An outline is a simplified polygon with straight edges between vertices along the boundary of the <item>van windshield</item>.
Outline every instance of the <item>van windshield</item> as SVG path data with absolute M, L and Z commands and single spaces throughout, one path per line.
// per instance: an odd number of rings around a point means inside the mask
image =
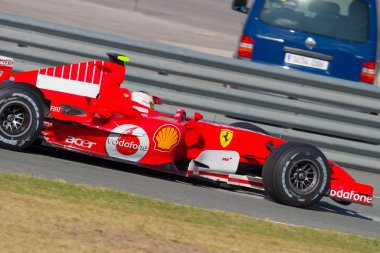
M 264 0 L 264 4 L 259 16 L 262 21 L 271 25 L 298 31 L 309 33 L 355 42 L 368 42 L 368 35 L 369 9 L 367 3 L 357 0 L 328 0 L 324 1 L 318 0 Z

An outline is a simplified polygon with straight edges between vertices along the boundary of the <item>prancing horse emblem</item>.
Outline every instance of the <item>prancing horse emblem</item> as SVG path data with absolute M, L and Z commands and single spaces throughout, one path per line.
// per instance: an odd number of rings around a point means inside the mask
M 229 130 L 227 130 L 223 129 L 222 131 L 221 129 L 220 138 L 220 142 L 222 147 L 224 148 L 228 146 L 231 142 L 233 137 L 233 131 Z

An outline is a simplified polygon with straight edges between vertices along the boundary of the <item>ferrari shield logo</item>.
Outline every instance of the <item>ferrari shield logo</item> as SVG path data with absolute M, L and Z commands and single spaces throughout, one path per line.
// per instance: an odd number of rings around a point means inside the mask
M 228 146 L 231 142 L 233 137 L 233 131 L 227 130 L 221 130 L 220 137 L 220 142 L 222 147 L 224 148 Z

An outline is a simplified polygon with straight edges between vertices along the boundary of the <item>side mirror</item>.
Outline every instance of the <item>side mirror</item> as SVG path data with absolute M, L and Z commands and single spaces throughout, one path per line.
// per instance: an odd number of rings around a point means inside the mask
M 161 105 L 162 103 L 162 99 L 160 97 L 154 96 L 153 97 L 154 104 L 158 104 Z
M 193 117 L 195 121 L 198 121 L 203 119 L 203 115 L 201 113 L 197 112 L 195 112 Z
M 189 121 L 188 121 L 184 124 L 186 127 L 191 125 L 202 119 L 203 119 L 203 115 L 201 113 L 197 112 L 195 112 L 193 118 L 194 119 L 192 119 Z
M 247 0 L 233 0 L 232 7 L 233 10 L 247 14 L 249 11 L 249 9 L 247 5 Z
M 181 122 L 186 121 L 186 114 L 185 110 L 181 109 L 179 111 L 178 109 L 175 115 L 174 114 L 174 118 L 177 122 Z

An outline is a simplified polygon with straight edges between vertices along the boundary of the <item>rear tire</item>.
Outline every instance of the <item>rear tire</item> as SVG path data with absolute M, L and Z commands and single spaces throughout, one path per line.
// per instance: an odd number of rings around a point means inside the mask
M 320 150 L 313 146 L 300 143 L 290 142 L 282 145 L 273 150 L 267 159 L 263 167 L 262 176 L 265 190 L 272 199 L 279 203 L 296 207 L 307 207 L 316 204 L 325 194 L 329 187 L 330 175 L 330 167 L 326 158 Z
M 40 133 L 43 125 L 44 115 L 44 109 L 40 99 L 31 91 L 24 88 L 19 88 L 13 85 L 11 86 L 2 88 L 0 91 L 0 147 L 3 148 L 18 151 L 22 150 L 28 147 L 36 140 Z

